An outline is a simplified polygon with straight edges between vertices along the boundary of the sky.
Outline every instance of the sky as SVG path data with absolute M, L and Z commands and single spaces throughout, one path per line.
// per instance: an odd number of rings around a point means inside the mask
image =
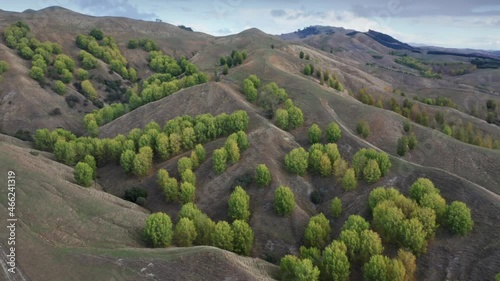
M 322 0 L 202 0 L 166 1 L 156 0 L 19 0 L 0 4 L 0 9 L 19 12 L 29 9 L 37 10 L 51 6 L 61 6 L 77 12 L 98 16 L 120 16 L 137 19 L 148 20 L 160 19 L 166 22 L 176 25 L 182 24 L 191 27 L 197 31 L 219 36 L 237 33 L 249 28 L 255 27 L 267 33 L 274 34 L 288 33 L 312 25 L 327 25 L 362 31 L 374 30 L 386 33 L 406 43 L 456 48 L 470 48 L 492 50 L 500 50 L 500 0 L 494 0 L 372 0 L 368 1 L 356 0 L 352 1 Z

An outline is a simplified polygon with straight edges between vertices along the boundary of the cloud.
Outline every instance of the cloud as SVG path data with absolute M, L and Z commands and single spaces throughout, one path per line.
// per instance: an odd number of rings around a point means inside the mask
M 232 34 L 232 30 L 228 28 L 221 28 L 217 30 L 216 29 L 216 34 L 219 35 L 227 35 Z
M 84 10 L 94 15 L 101 16 L 116 16 L 132 18 L 136 19 L 151 20 L 159 17 L 154 13 L 145 13 L 140 11 L 137 6 L 132 4 L 127 0 L 78 0 L 76 2 L 79 7 Z
M 274 9 L 270 11 L 271 16 L 276 17 L 282 17 L 286 15 L 287 14 L 285 10 L 281 9 Z

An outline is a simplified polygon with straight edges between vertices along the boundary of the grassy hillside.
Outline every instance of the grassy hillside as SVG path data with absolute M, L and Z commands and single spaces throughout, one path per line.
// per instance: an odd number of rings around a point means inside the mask
M 182 204 L 178 201 L 168 202 L 158 182 L 157 171 L 166 169 L 170 176 L 179 179 L 178 160 L 190 156 L 191 149 L 184 149 L 163 159 L 156 154 L 151 168 L 141 177 L 128 173 L 115 161 L 98 159 L 97 178 L 90 188 L 76 185 L 72 167 L 56 162 L 56 156 L 64 157 L 60 147 L 52 153 L 35 150 L 35 144 L 0 135 L 1 171 L 14 170 L 18 178 L 19 267 L 28 279 L 59 280 L 107 280 L 113 278 L 127 280 L 167 279 L 172 275 L 177 280 L 267 280 L 280 279 L 278 264 L 286 254 L 298 255 L 300 246 L 306 243 L 305 232 L 310 218 L 324 212 L 332 231 L 327 243 L 338 238 L 344 224 L 351 215 L 360 215 L 370 222 L 374 219 L 367 202 L 370 192 L 378 186 L 394 187 L 407 197 L 413 182 L 422 177 L 432 180 L 448 204 L 456 200 L 463 201 L 470 209 L 475 226 L 468 236 L 453 235 L 442 221 L 434 239 L 429 240 L 426 252 L 417 258 L 416 280 L 490 280 L 500 266 L 499 224 L 500 195 L 500 151 L 469 144 L 442 133 L 444 124 L 460 129 L 470 123 L 473 132 L 485 138 L 500 139 L 499 127 L 484 120 L 487 98 L 499 102 L 495 79 L 483 81 L 480 74 L 493 75 L 496 70 L 479 70 L 459 76 L 442 75 L 442 79 L 424 78 L 419 71 L 394 61 L 404 55 L 378 43 L 364 34 L 339 29 L 331 35 L 315 35 L 292 43 L 251 28 L 239 34 L 217 38 L 166 24 L 109 17 L 90 17 L 59 8 L 48 8 L 37 12 L 13 13 L 0 11 L 0 30 L 21 19 L 29 24 L 36 38 L 60 43 L 64 52 L 80 66 L 75 37 L 96 28 L 113 37 L 122 55 L 138 74 L 138 81 L 130 81 L 108 69 L 112 66 L 99 59 L 97 68 L 88 71 L 100 101 L 107 103 L 110 83 L 123 89 L 122 98 L 133 93 L 144 98 L 144 90 L 152 83 L 163 89 L 172 81 L 144 82 L 156 72 L 148 63 L 148 53 L 140 48 L 127 49 L 129 39 L 152 39 L 162 51 L 180 64 L 182 55 L 212 79 L 208 82 L 188 85 L 118 116 L 100 127 L 94 139 L 84 139 L 93 145 L 90 154 L 111 158 L 109 138 L 125 138 L 133 128 L 143 129 L 154 120 L 163 134 L 165 122 L 184 115 L 194 116 L 209 113 L 215 116 L 240 110 L 247 111 L 249 122 L 245 129 L 250 148 L 241 151 L 240 159 L 221 173 L 214 172 L 214 151 L 225 145 L 227 134 L 201 141 L 208 157 L 194 171 L 197 183 L 194 204 L 213 221 L 233 221 L 228 213 L 230 196 L 237 185 L 241 185 L 249 196 L 251 217 L 247 220 L 254 234 L 253 245 L 248 258 L 210 246 L 152 249 L 141 232 L 150 213 L 165 212 L 176 225 Z M 82 104 L 87 98 L 71 83 L 67 84 L 68 92 L 59 96 L 50 87 L 42 88 L 29 74 L 32 62 L 23 59 L 1 39 L 0 58 L 11 66 L 0 83 L 0 130 L 13 135 L 19 130 L 54 129 L 60 127 L 77 135 L 92 136 L 83 126 L 84 116 L 96 108 L 92 103 Z M 340 155 L 352 168 L 354 155 L 364 147 L 387 153 L 392 166 L 388 173 L 375 183 L 368 183 L 359 176 L 357 189 L 345 192 L 341 178 L 319 176 L 309 169 L 303 176 L 292 174 L 285 164 L 285 156 L 298 147 L 311 148 L 307 130 L 315 123 L 324 131 L 330 122 L 337 122 L 343 136 L 336 143 Z M 266 85 L 274 81 L 303 113 L 305 123 L 294 129 L 285 130 L 277 126 L 277 109 L 287 108 L 285 102 L 277 102 L 270 108 L 264 108 Z M 289 216 L 279 216 L 275 210 L 275 192 L 280 185 L 288 186 L 294 195 L 296 207 Z M 261 79 L 257 102 L 248 102 L 243 91 L 244 80 L 253 73 Z M 224 76 L 219 57 L 229 57 L 233 50 L 246 53 L 247 57 Z M 266 164 L 273 179 L 268 187 L 259 187 L 254 180 L 257 164 Z M 121 199 L 132 187 L 147 191 L 147 199 L 140 206 Z M 398 141 L 412 132 L 418 144 L 404 156 L 398 155 Z M 438 98 L 450 98 L 455 106 L 436 106 L 412 99 Z M 391 109 L 391 103 L 404 104 L 413 101 L 409 119 Z M 330 209 L 331 201 L 335 196 L 341 200 L 344 209 L 339 217 L 334 217 Z M 352 262 L 350 280 L 361 280 L 363 275 L 362 263 Z M 393 258 L 401 245 L 383 240 L 384 254 Z M 356 132 L 359 121 L 366 121 L 371 132 L 365 139 Z M 426 66 L 434 61 L 428 54 L 408 54 Z M 64 99 L 71 94 L 83 101 L 71 109 Z M 413 116 L 425 112 L 430 119 L 427 125 L 419 124 Z M 372 106 L 360 102 L 363 91 L 374 98 Z M 322 74 L 304 75 L 304 67 L 310 64 Z M 319 79 L 327 72 L 338 89 Z M 136 139 L 131 150 L 135 156 L 140 144 Z M 407 134 L 402 126 L 406 121 L 412 127 Z M 55 108 L 60 108 L 61 115 L 48 115 Z M 441 113 L 446 123 L 441 125 L 436 119 Z M 310 59 L 299 58 L 300 52 L 305 53 Z M 1 205 L 5 208 L 6 196 L 2 195 Z M 477 115 L 470 112 L 477 105 Z M 188 76 L 181 72 L 178 80 Z M 155 146 L 156 138 L 147 145 Z

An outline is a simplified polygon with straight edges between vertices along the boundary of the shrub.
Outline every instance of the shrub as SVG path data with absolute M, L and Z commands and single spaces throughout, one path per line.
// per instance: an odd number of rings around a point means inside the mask
M 141 197 L 143 198 L 147 198 L 147 194 L 146 190 L 137 187 L 133 187 L 133 188 L 126 190 L 124 195 L 124 199 L 131 202 L 136 203 L 137 199 Z
M 219 221 L 215 226 L 213 235 L 212 240 L 212 245 L 221 249 L 232 251 L 233 249 L 234 238 L 233 231 L 230 225 L 225 221 Z
M 172 227 L 172 222 L 169 216 L 164 213 L 159 212 L 150 215 L 146 220 L 146 224 L 144 229 L 144 233 L 146 237 L 154 247 L 168 247 L 171 243 L 173 234 Z
M 463 235 L 467 235 L 472 230 L 474 224 L 471 215 L 470 210 L 465 203 L 458 201 L 453 201 L 448 207 L 446 211 L 446 223 L 450 230 L 455 234 Z
M 332 122 L 328 124 L 326 132 L 326 140 L 329 142 L 337 142 L 341 137 L 342 133 L 339 126 L 336 122 Z
M 187 169 L 183 171 L 181 175 L 181 178 L 183 182 L 187 182 L 193 185 L 194 187 L 196 184 L 196 176 L 192 170 L 191 169 Z
M 96 28 L 95 28 L 90 31 L 89 35 L 93 37 L 97 40 L 102 40 L 104 37 L 104 33 L 100 30 Z
M 358 121 L 356 129 L 358 134 L 362 136 L 363 138 L 367 138 L 370 134 L 370 131 L 368 123 L 365 121 Z
M 422 199 L 426 194 L 430 194 L 435 193 L 439 194 L 439 191 L 429 179 L 425 178 L 420 178 L 414 182 L 410 188 L 410 197 L 420 204 Z
M 59 94 L 62 95 L 65 93 L 66 93 L 66 86 L 62 81 L 56 80 L 58 81 L 55 81 L 54 87 L 54 91 Z
M 346 252 L 346 246 L 343 242 L 334 240 L 323 252 L 322 259 L 322 263 L 325 276 L 327 276 L 329 280 L 333 280 L 346 281 L 349 279 L 350 269 L 350 264 L 347 257 Z
M 357 186 L 357 182 L 354 170 L 353 168 L 349 168 L 346 172 L 342 180 L 342 184 L 345 191 L 350 191 L 354 190 Z
M 195 225 L 191 219 L 187 218 L 181 218 L 178 222 L 175 228 L 173 237 L 176 244 L 181 247 L 191 247 L 197 235 Z
M 178 160 L 178 171 L 179 175 L 182 175 L 183 172 L 189 169 L 190 170 L 194 169 L 193 168 L 192 162 L 190 158 L 186 157 L 183 157 Z
M 259 164 L 256 169 L 256 173 L 255 178 L 256 183 L 260 186 L 269 186 L 269 185 L 271 182 L 272 178 L 269 170 L 265 164 Z
M 226 153 L 227 151 L 227 155 L 228 161 L 232 164 L 237 163 L 240 157 L 240 153 L 238 145 L 236 140 L 234 139 L 230 139 L 228 138 L 224 146 Z
M 74 171 L 74 177 L 77 183 L 82 186 L 87 187 L 91 186 L 93 177 L 93 170 L 88 164 L 83 162 L 80 162 L 75 166 Z
M 233 246 L 233 251 L 238 254 L 243 255 L 249 255 L 251 251 L 253 245 L 254 239 L 254 235 L 253 231 L 250 227 L 245 221 L 239 220 L 235 220 L 232 225 L 232 229 L 234 237 Z
M 318 143 L 322 140 L 321 139 L 322 132 L 320 128 L 317 124 L 312 124 L 308 132 L 309 142 L 312 144 Z
M 333 217 L 338 218 L 340 215 L 342 211 L 342 205 L 341 200 L 337 197 L 335 197 L 331 202 L 331 212 Z
M 223 173 L 226 170 L 227 154 L 226 150 L 223 148 L 219 148 L 221 149 L 216 149 L 213 153 L 213 163 L 214 171 L 219 174 Z
M 179 198 L 183 204 L 189 203 L 190 202 L 194 202 L 195 198 L 195 186 L 192 184 L 188 182 L 183 182 L 180 186 L 179 194 Z
M 363 175 L 366 182 L 369 183 L 373 183 L 377 182 L 380 178 L 381 174 L 377 161 L 372 159 L 373 160 L 369 160 L 363 171 Z
M 305 230 L 304 238 L 306 246 L 311 247 L 315 247 L 321 249 L 325 247 L 329 240 L 331 230 L 330 228 L 328 219 L 321 213 L 321 214 L 312 217 L 309 221 L 308 225 Z
M 314 266 L 310 259 L 299 259 L 292 255 L 287 255 L 281 259 L 280 266 L 281 280 L 302 280 L 315 281 L 319 280 L 319 276 L 320 272 L 318 267 Z
M 284 216 L 288 215 L 292 213 L 295 207 L 295 201 L 293 192 L 291 191 L 289 187 L 283 186 L 281 186 L 277 188 L 275 192 L 274 207 L 275 210 L 278 215 Z
M 78 80 L 83 81 L 89 79 L 89 74 L 87 70 L 80 68 L 77 71 L 77 76 Z
M 404 136 L 403 136 L 399 139 L 398 140 L 397 147 L 397 151 L 398 155 L 402 156 L 406 155 L 406 154 L 409 150 L 409 142 L 408 137 Z
M 287 110 L 289 119 L 288 122 L 289 129 L 294 129 L 300 127 L 303 123 L 304 122 L 302 110 L 301 112 L 300 108 L 294 106 L 294 107 L 291 108 Z
M 285 156 L 285 165 L 288 171 L 295 174 L 302 176 L 304 176 L 308 166 L 308 153 L 302 148 L 295 148 L 289 153 Z
M 246 192 L 241 186 L 237 186 L 230 196 L 228 204 L 229 206 L 229 210 L 228 212 L 230 217 L 234 220 L 239 220 L 248 221 L 250 214 L 250 209 L 249 211 L 250 203 L 250 198 Z
M 287 130 L 288 128 L 288 121 L 289 117 L 288 115 L 288 111 L 283 109 L 278 109 L 276 112 L 276 125 L 280 128 L 284 130 Z
M 153 151 L 149 146 L 145 146 L 140 148 L 139 152 L 135 157 L 133 161 L 133 173 L 137 176 L 144 176 L 148 175 L 152 168 L 153 164 Z

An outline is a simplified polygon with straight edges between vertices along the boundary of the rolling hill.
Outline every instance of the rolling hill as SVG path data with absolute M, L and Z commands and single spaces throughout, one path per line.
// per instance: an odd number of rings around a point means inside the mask
M 14 169 L 18 180 L 18 268 L 25 278 L 18 280 L 280 280 L 279 261 L 286 254 L 297 255 L 305 241 L 304 234 L 310 218 L 319 213 L 325 213 L 331 228 L 330 241 L 339 237 L 345 221 L 352 215 L 361 215 L 371 222 L 373 217 L 368 205 L 370 191 L 379 186 L 394 187 L 407 196 L 413 182 L 420 178 L 431 179 L 446 202 L 463 201 L 470 209 L 475 226 L 467 236 L 454 235 L 443 225 L 429 242 L 426 252 L 418 257 L 415 280 L 491 280 L 500 268 L 500 172 L 500 149 L 493 147 L 500 138 L 500 126 L 485 120 L 491 111 L 497 121 L 500 108 L 487 109 L 488 99 L 500 104 L 499 69 L 475 67 L 468 58 L 451 54 L 429 54 L 426 47 L 416 48 L 375 31 L 365 33 L 330 27 L 316 27 L 276 37 L 253 28 L 224 38 L 188 31 L 169 24 L 110 17 L 90 17 L 57 6 L 41 10 L 19 13 L 0 11 L 0 30 L 21 20 L 30 26 L 32 35 L 42 42 L 47 40 L 61 45 L 63 51 L 81 67 L 76 37 L 96 28 L 113 37 L 128 65 L 137 71 L 138 80 L 127 79 L 110 69 L 112 65 L 99 58 L 96 68 L 89 69 L 89 80 L 98 93 L 94 103 L 82 92 L 79 78 L 68 84 L 66 94 L 60 95 L 53 90 L 53 79 L 47 74 L 48 83 L 39 83 L 30 77 L 31 61 L 21 58 L 16 50 L 8 47 L 3 37 L 0 43 L 0 58 L 10 65 L 0 84 L 0 162 L 2 174 Z M 249 120 L 246 132 L 250 145 L 241 155 L 239 160 L 222 173 L 213 172 L 214 151 L 224 145 L 225 138 L 219 137 L 204 141 L 207 159 L 196 168 L 196 205 L 215 222 L 232 220 L 228 213 L 228 201 L 235 186 L 242 185 L 250 198 L 251 215 L 248 222 L 254 233 L 253 246 L 248 258 L 212 246 L 150 248 L 142 231 L 149 213 L 164 212 L 177 222 L 182 203 L 167 201 L 157 181 L 157 172 L 163 168 L 173 177 L 179 178 L 178 159 L 189 156 L 190 149 L 163 160 L 157 158 L 147 175 L 140 177 L 126 174 L 116 160 L 99 165 L 95 182 L 89 189 L 76 185 L 72 166 L 58 162 L 54 153 L 43 151 L 31 140 L 37 130 L 62 128 L 80 137 L 91 137 L 83 122 L 85 115 L 111 102 L 110 96 L 117 93 L 128 101 L 134 88 L 144 91 L 150 83 L 147 79 L 159 74 L 151 65 L 148 52 L 140 48 L 128 48 L 130 39 L 148 39 L 157 43 L 159 51 L 180 61 L 183 56 L 211 81 L 183 87 L 166 96 L 147 102 L 99 126 L 97 139 L 110 139 L 128 135 L 133 128 L 143 129 L 153 120 L 163 129 L 165 124 L 178 116 L 208 114 L 213 116 L 243 110 L 247 112 Z M 301 147 L 309 148 L 308 128 L 314 123 L 325 129 L 330 122 L 337 122 L 343 135 L 336 145 L 342 158 L 350 162 L 359 149 L 368 148 L 387 153 L 393 168 L 375 184 L 360 180 L 355 191 L 344 191 L 342 181 L 332 177 L 322 177 L 310 172 L 302 176 L 291 174 L 283 162 L 290 150 Z M 258 75 L 263 86 L 274 81 L 304 114 L 304 125 L 286 131 L 275 124 L 279 103 L 269 109 L 256 102 L 249 102 L 245 97 L 243 80 L 252 74 Z M 289 217 L 278 216 L 273 208 L 275 192 L 279 185 L 289 186 L 295 197 L 296 207 Z M 398 142 L 405 134 L 404 123 L 408 121 L 419 144 L 405 155 L 398 155 Z M 229 57 L 234 49 L 245 53 L 246 59 L 223 75 L 219 57 Z M 268 167 L 273 181 L 269 187 L 259 187 L 253 180 L 256 166 L 262 163 Z M 147 192 L 147 199 L 142 206 L 123 200 L 126 191 L 136 187 Z M 343 202 L 343 212 L 338 218 L 331 215 L 330 203 L 336 196 Z M 350 280 L 362 280 L 362 264 L 352 263 Z M 356 132 L 360 120 L 366 121 L 371 132 L 365 139 Z M 384 241 L 385 254 L 393 258 L 400 245 Z M 343 87 L 331 87 L 321 79 L 326 72 Z M 410 102 L 408 117 L 394 109 L 395 102 L 402 107 Z M 380 108 L 363 100 L 362 92 L 381 103 Z M 304 75 L 304 68 L 311 64 L 320 74 Z M 425 124 L 412 117 L 424 113 L 430 120 Z M 435 104 L 438 97 L 452 101 L 445 106 Z M 80 101 L 70 108 L 67 98 L 75 96 Z M 441 75 L 440 79 L 426 78 L 425 71 Z M 491 140 L 490 148 L 478 146 L 473 137 L 478 137 L 484 146 Z M 0 237 L 3 249 L 8 234 L 2 230 Z M 0 206 L 6 208 L 7 196 L 2 192 Z M 457 131 L 449 135 L 444 133 L 445 124 Z M 49 114 L 59 107 L 60 114 Z M 1 217 L 5 221 L 8 215 L 3 211 Z M 310 59 L 299 57 L 301 51 Z M 471 135 L 461 139 L 460 133 Z M 184 72 L 178 78 L 190 76 Z M 437 121 L 442 114 L 444 122 Z

